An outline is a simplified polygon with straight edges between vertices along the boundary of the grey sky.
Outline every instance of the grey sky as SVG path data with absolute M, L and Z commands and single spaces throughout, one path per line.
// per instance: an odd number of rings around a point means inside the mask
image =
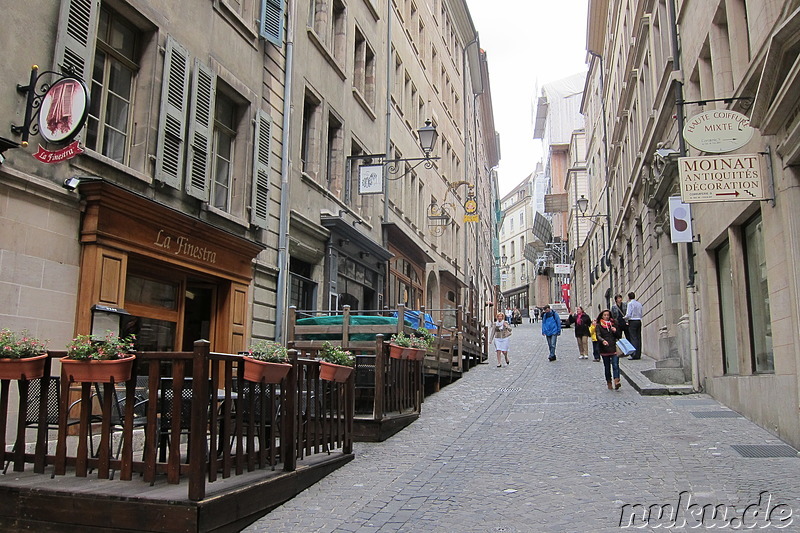
M 589 0 L 467 0 L 474 23 L 479 33 L 481 47 L 486 50 L 489 66 L 495 124 L 501 140 L 501 159 L 499 169 L 501 195 L 508 192 L 534 170 L 536 162 L 542 159 L 541 143 L 532 139 L 532 103 L 538 89 L 541 85 L 585 70 L 586 18 Z

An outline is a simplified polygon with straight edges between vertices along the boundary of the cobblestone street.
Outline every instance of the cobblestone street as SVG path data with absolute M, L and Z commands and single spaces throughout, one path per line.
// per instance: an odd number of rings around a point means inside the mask
M 565 330 L 559 340 L 557 362 L 548 362 L 539 324 L 524 324 L 516 328 L 511 339 L 510 366 L 496 367 L 494 356 L 458 381 L 426 399 L 419 420 L 384 443 L 355 443 L 356 459 L 247 528 L 252 532 L 400 532 L 587 532 L 619 530 L 623 504 L 653 505 L 678 507 L 690 503 L 728 506 L 728 529 L 749 525 L 734 521 L 733 509 L 740 517 L 748 505 L 759 503 L 759 494 L 766 491 L 762 509 L 774 510 L 771 530 L 800 531 L 800 459 L 796 457 L 770 458 L 745 458 L 732 445 L 782 445 L 780 440 L 706 396 L 639 396 L 624 379 L 621 391 L 607 391 L 601 364 L 579 358 L 572 330 Z M 690 527 L 668 527 L 654 519 L 641 530 L 682 531 Z M 756 528 L 766 524 L 765 512 L 750 517 Z

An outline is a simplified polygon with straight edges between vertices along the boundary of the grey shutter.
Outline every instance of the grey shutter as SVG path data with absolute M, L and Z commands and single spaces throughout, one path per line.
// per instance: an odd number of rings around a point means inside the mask
M 165 58 L 164 72 L 163 76 L 155 174 L 155 179 L 180 190 L 184 164 L 184 141 L 187 100 L 189 83 L 188 51 L 168 36 Z
M 263 38 L 279 47 L 282 47 L 283 41 L 284 0 L 261 0 L 261 16 L 259 32 Z
M 190 119 L 189 126 L 186 181 L 186 192 L 191 196 L 207 202 L 209 198 L 210 186 L 212 141 L 216 78 L 210 68 L 203 64 L 199 60 L 195 60 L 192 81 Z
M 254 142 L 254 162 L 251 207 L 251 223 L 258 227 L 267 228 L 269 207 L 269 190 L 270 168 L 272 117 L 263 111 L 259 110 L 256 119 Z
M 97 28 L 97 20 L 99 9 L 99 2 L 95 0 L 65 0 L 61 2 L 59 24 L 54 57 L 54 70 L 59 71 L 70 70 L 77 76 L 83 79 L 88 83 L 91 76 Z

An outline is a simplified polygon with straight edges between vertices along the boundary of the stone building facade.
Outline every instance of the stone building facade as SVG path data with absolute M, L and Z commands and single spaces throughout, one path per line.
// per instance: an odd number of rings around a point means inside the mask
M 296 15 L 290 19 L 294 53 L 288 152 L 289 217 L 286 266 L 290 275 L 288 304 L 303 309 L 339 309 L 346 304 L 357 310 L 372 310 L 404 304 L 411 308 L 447 309 L 463 304 L 475 315 L 482 313 L 492 296 L 491 242 L 483 231 L 491 221 L 491 170 L 499 160 L 492 116 L 487 62 L 465 2 L 458 0 L 423 2 L 412 0 L 350 2 L 315 0 L 296 3 Z M 428 122 L 439 135 L 426 162 L 417 131 Z M 370 191 L 360 190 L 360 176 L 369 167 L 383 172 L 384 185 Z M 479 205 L 480 222 L 465 222 L 465 204 L 471 196 Z
M 796 325 L 800 317 L 798 266 L 800 238 L 796 209 L 798 176 L 797 71 L 796 29 L 800 18 L 798 1 L 701 0 L 659 0 L 637 1 L 590 0 L 587 46 L 592 58 L 586 92 L 589 179 L 595 213 L 603 213 L 606 205 L 611 208 L 612 234 L 609 255 L 616 292 L 634 291 L 645 307 L 643 352 L 658 359 L 681 359 L 688 380 L 793 445 L 800 446 L 799 385 L 800 342 Z M 668 198 L 681 194 L 678 166 L 682 156 L 709 156 L 684 142 L 680 125 L 702 111 L 729 110 L 745 114 L 755 131 L 749 142 L 726 155 L 754 155 L 772 199 L 691 203 L 694 243 L 672 244 Z

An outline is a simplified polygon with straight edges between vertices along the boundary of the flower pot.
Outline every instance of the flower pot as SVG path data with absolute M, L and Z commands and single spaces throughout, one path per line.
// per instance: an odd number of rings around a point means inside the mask
M 338 365 L 322 361 L 320 361 L 320 379 L 341 383 L 346 382 L 353 370 L 353 368 L 348 366 Z
M 424 360 L 427 350 L 423 348 L 409 348 L 408 359 L 413 360 L 418 360 L 416 361 Z
M 26 358 L 16 359 L 0 358 L 0 379 L 26 379 L 28 380 L 40 378 L 44 375 L 44 365 L 48 356 L 46 353 L 37 356 Z
M 123 359 L 111 360 L 98 360 L 82 361 L 65 358 L 60 359 L 62 366 L 62 371 L 67 377 L 70 382 L 90 382 L 107 383 L 111 382 L 118 383 L 124 382 L 130 379 L 133 361 L 135 360 L 135 356 L 131 355 Z
M 286 376 L 291 368 L 291 364 L 267 362 L 261 361 L 245 355 L 243 358 L 245 362 L 244 369 L 244 380 L 260 383 L 263 382 L 270 384 L 279 384 Z
M 391 358 L 398 359 L 407 359 L 407 353 L 408 348 L 404 347 L 394 344 L 389 344 L 389 354 Z

